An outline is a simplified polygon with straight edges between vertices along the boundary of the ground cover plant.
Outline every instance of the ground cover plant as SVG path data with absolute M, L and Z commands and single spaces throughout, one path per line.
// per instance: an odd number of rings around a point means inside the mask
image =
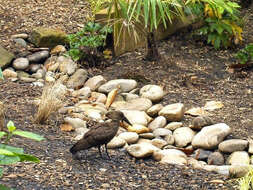
M 16 135 L 38 141 L 44 140 L 44 137 L 41 136 L 34 133 L 20 130 L 17 129 L 12 121 L 9 121 L 7 125 L 7 131 L 0 131 L 0 138 L 3 143 L 0 144 L 0 165 L 9 165 L 14 164 L 18 162 L 23 162 L 27 161 L 37 163 L 39 163 L 39 159 L 33 155 L 27 154 L 24 153 L 24 149 L 22 148 L 17 147 L 8 145 L 13 135 Z M 0 169 L 0 178 L 2 177 L 4 170 L 1 166 Z M 0 184 L 1 189 L 2 188 L 8 188 L 1 184 Z

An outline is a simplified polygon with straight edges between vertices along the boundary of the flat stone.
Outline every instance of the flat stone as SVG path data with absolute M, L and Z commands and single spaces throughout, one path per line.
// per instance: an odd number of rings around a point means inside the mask
M 58 45 L 54 47 L 50 52 L 51 55 L 55 55 L 63 53 L 67 51 L 65 47 L 62 45 Z
M 17 38 L 13 39 L 14 42 L 19 45 L 23 47 L 26 47 L 27 45 L 27 43 L 24 39 L 20 38 Z
M 78 128 L 84 128 L 88 127 L 86 125 L 86 121 L 81 120 L 83 119 L 77 118 L 65 117 L 64 120 L 65 123 L 70 124 L 73 128 L 77 129 Z
M 136 132 L 137 134 L 148 133 L 149 131 L 149 130 L 146 126 L 138 124 L 133 124 L 133 125 L 128 127 L 128 131 L 131 132 Z
M 148 99 L 144 98 L 134 98 L 136 99 L 131 99 L 128 101 L 114 101 L 111 105 L 111 107 L 119 110 L 125 109 L 123 110 L 134 110 L 145 111 L 151 107 L 152 106 L 152 102 Z
M 231 166 L 225 165 L 220 166 L 212 165 L 205 165 L 204 164 L 203 169 L 208 171 L 211 172 L 215 172 L 222 175 L 229 176 L 229 170 Z
M 90 78 L 86 81 L 85 86 L 89 87 L 92 91 L 95 91 L 96 90 L 107 81 L 106 80 L 102 75 L 98 75 L 96 76 L 95 76 L 91 78 Z
M 70 88 L 74 89 L 78 89 L 78 88 L 83 86 L 85 82 L 88 77 L 88 74 L 86 70 L 82 69 L 78 69 L 69 79 L 67 83 L 67 87 Z
M 206 161 L 207 161 L 208 157 L 214 152 L 202 149 L 198 149 L 196 150 L 195 150 L 193 154 L 191 156 L 197 160 Z
M 28 38 L 28 34 L 24 33 L 19 33 L 21 34 L 15 34 L 11 36 L 11 39 L 22 38 L 23 39 L 27 39 Z
M 163 107 L 163 105 L 161 104 L 156 104 L 154 105 L 147 110 L 147 114 L 153 117 L 158 115 L 158 113 Z
M 221 152 L 231 153 L 237 151 L 241 151 L 245 150 L 248 146 L 248 144 L 249 144 L 247 140 L 235 139 L 228 139 L 230 140 L 226 140 L 220 143 L 218 147 Z
M 30 76 L 27 72 L 21 71 L 17 71 L 18 77 L 19 78 L 23 77 L 24 78 L 30 78 Z
M 16 72 L 10 69 L 5 69 L 2 73 L 4 78 L 17 78 L 17 76 L 18 76 Z
M 66 33 L 59 29 L 54 29 L 50 28 L 38 27 L 40 28 L 35 28 L 31 33 L 29 39 L 30 42 L 34 44 L 38 47 L 45 47 L 52 48 L 56 46 L 57 45 L 63 45 L 67 43 L 67 37 Z
M 207 164 L 208 163 L 210 165 L 224 165 L 225 162 L 224 157 L 220 152 L 214 152 L 212 153 L 208 156 Z
M 194 118 L 192 123 L 193 123 L 191 127 L 192 129 L 201 130 L 203 127 L 208 126 L 213 124 L 213 122 L 211 118 L 207 116 L 199 116 L 195 118 Z
M 127 102 L 132 100 L 135 99 L 139 98 L 140 97 L 136 94 L 128 93 L 121 93 L 121 95 L 124 99 L 126 102 L 127 100 Z
M 163 88 L 157 85 L 147 85 L 143 86 L 140 90 L 140 96 L 144 98 L 147 98 L 154 102 L 160 101 L 163 97 L 165 93 L 164 94 Z
M 26 70 L 24 69 L 28 68 L 29 64 L 29 60 L 26 58 L 18 58 L 14 60 L 13 63 L 13 67 L 17 70 Z
M 192 141 L 192 145 L 194 148 L 213 149 L 217 147 L 219 143 L 223 141 L 225 137 L 231 133 L 231 128 L 227 125 L 224 123 L 219 123 L 214 125 L 213 125 L 202 128 L 202 130 L 195 135 Z
M 244 164 L 249 165 L 250 163 L 250 158 L 248 152 L 244 151 L 237 151 L 235 152 L 234 152 L 229 156 L 227 160 L 227 164 L 232 165 L 236 165 L 240 164 L 238 165 L 242 164 L 242 165 Z
M 84 87 L 78 90 L 76 90 L 72 92 L 72 96 L 77 97 L 79 97 L 83 99 L 88 99 L 91 95 L 91 89 L 88 87 Z
M 162 116 L 163 116 L 169 121 L 181 121 L 183 119 L 185 108 L 184 109 L 184 104 L 180 103 L 174 103 L 176 104 L 171 104 L 166 106 L 159 111 L 159 115 Z
M 154 129 L 163 128 L 166 124 L 166 118 L 163 116 L 159 116 L 155 118 L 148 126 L 148 128 L 152 131 L 156 130 Z
M 172 131 L 169 130 L 164 128 L 158 128 L 153 131 L 154 136 L 159 137 L 164 137 L 170 135 L 172 135 Z
M 184 147 L 191 143 L 193 138 L 195 134 L 195 132 L 191 129 L 188 127 L 182 127 L 177 129 L 173 132 L 174 140 L 175 138 L 175 143 L 177 147 Z
M 117 148 L 121 148 L 121 147 L 125 146 L 126 142 L 125 140 L 119 137 L 116 137 L 116 136 L 107 144 L 107 148 L 113 149 Z
M 139 137 L 146 139 L 151 139 L 155 138 L 155 137 L 153 133 L 143 133 L 138 135 L 141 136 Z
M 49 57 L 49 51 L 40 51 L 35 53 L 34 53 L 28 56 L 27 55 L 27 60 L 28 58 L 29 62 L 33 62 L 37 63 L 41 62 L 45 60 Z
M 34 78 L 24 77 L 20 77 L 19 79 L 24 82 L 31 83 L 36 81 L 36 79 Z
M 124 114 L 127 119 L 128 119 L 131 124 L 138 124 L 142 125 L 147 126 L 147 125 L 149 121 L 149 117 L 144 111 L 130 110 L 121 110 Z
M 237 165 L 233 165 L 229 167 L 229 174 L 231 178 L 239 178 L 243 177 L 247 174 L 248 174 L 249 171 L 253 169 L 253 166 L 251 165 L 244 165 L 241 164 Z
M 187 164 L 187 157 L 182 151 L 174 149 L 168 149 L 164 150 L 161 150 L 166 152 L 163 152 L 163 156 L 161 158 L 160 163 L 165 164 L 171 164 L 182 165 Z
M 155 138 L 154 140 L 153 138 L 151 142 L 153 143 L 151 144 L 161 149 L 168 144 L 167 141 L 166 141 L 162 139 Z
M 59 56 L 57 60 L 56 65 L 57 63 L 59 64 L 59 68 L 60 72 L 64 74 L 68 74 L 69 76 L 75 73 L 76 69 L 78 68 L 77 63 L 74 62 L 71 58 L 63 56 Z
M 249 149 L 248 150 L 249 154 L 253 154 L 253 140 L 249 140 Z
M 138 158 L 145 158 L 151 156 L 153 154 L 154 150 L 152 146 L 149 145 L 151 144 L 146 143 L 142 143 L 140 144 L 135 144 L 131 145 L 126 148 L 127 152 L 132 156 Z
M 12 60 L 15 58 L 14 54 L 6 50 L 0 45 L 0 68 L 4 69 L 5 68 L 6 68 L 10 65 Z
M 137 133 L 133 132 L 125 132 L 121 133 L 118 137 L 124 139 L 128 144 L 132 144 L 137 142 L 139 138 L 139 135 Z
M 108 93 L 112 90 L 119 87 L 119 92 L 128 92 L 132 90 L 137 87 L 137 82 L 135 80 L 129 79 L 114 79 L 116 80 L 112 80 L 107 82 L 98 88 L 98 91 L 104 93 Z
M 164 139 L 167 143 L 169 145 L 173 145 L 175 142 L 174 136 L 171 134 L 166 136 L 165 135 Z
M 183 123 L 181 122 L 171 122 L 167 124 L 164 128 L 168 129 L 172 131 L 174 131 L 174 130 L 183 126 Z
M 103 103 L 105 104 L 107 99 L 106 95 L 105 95 L 102 93 L 95 92 L 91 92 L 90 100 L 93 101 Z

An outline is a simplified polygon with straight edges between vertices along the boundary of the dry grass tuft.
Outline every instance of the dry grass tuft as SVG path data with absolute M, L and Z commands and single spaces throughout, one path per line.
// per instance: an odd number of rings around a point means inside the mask
M 48 119 L 51 114 L 59 110 L 63 105 L 63 100 L 65 99 L 66 91 L 67 93 L 67 88 L 59 81 L 52 84 L 49 84 L 44 87 L 40 101 L 38 108 L 38 111 L 35 117 L 35 122 L 38 123 L 42 124 L 43 123 Z

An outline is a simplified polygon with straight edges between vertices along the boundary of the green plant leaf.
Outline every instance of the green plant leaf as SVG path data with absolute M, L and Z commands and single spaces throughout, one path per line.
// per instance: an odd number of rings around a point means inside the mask
M 8 150 L 0 148 L 0 155 L 13 156 L 14 156 L 16 155 L 12 152 Z
M 0 79 L 4 79 L 2 72 L 1 66 L 0 68 Z
M 21 154 L 25 153 L 24 152 L 23 148 L 20 148 L 8 145 L 2 144 L 0 144 L 0 148 L 3 149 L 5 149 L 14 153 Z
M 16 190 L 12 188 L 9 188 L 9 187 L 2 184 L 0 184 L 0 190 Z
M 38 158 L 32 155 L 26 154 L 18 154 L 19 157 L 21 162 L 26 161 L 34 162 L 35 163 L 39 163 L 40 161 Z
M 8 134 L 6 132 L 0 131 L 0 139 L 4 136 Z
M 11 156 L 1 155 L 0 153 L 0 165 L 8 165 L 16 163 L 20 161 L 20 160 L 19 156 Z
M 25 131 L 17 130 L 13 132 L 13 134 L 21 136 L 27 138 L 32 139 L 38 141 L 44 140 L 45 138 L 37 134 L 31 132 Z
M 11 121 L 10 120 L 7 124 L 8 131 L 11 132 L 15 131 L 16 129 L 16 128 L 13 122 Z
M 0 167 L 0 179 L 2 177 L 3 173 L 4 169 L 3 171 L 3 168 Z

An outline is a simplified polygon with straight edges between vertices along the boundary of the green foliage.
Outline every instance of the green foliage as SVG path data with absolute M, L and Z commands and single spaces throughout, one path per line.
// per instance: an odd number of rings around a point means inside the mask
M 3 76 L 1 66 L 0 69 L 0 79 L 4 80 L 2 79 L 4 79 Z
M 8 145 L 7 144 L 13 135 L 16 135 L 31 139 L 38 141 L 44 140 L 44 137 L 41 136 L 34 133 L 25 131 L 17 130 L 13 122 L 11 121 L 9 121 L 7 125 L 7 132 L 1 131 L 0 132 L 0 139 L 4 138 L 5 136 L 4 143 L 0 144 L 0 165 L 6 165 L 15 164 L 13 163 L 28 161 L 38 163 L 39 161 L 39 159 L 33 155 L 25 154 L 23 148 L 16 147 Z M 2 176 L 3 172 L 3 168 L 0 168 L 0 177 Z
M 237 52 L 238 53 L 234 56 L 239 60 L 240 64 L 244 64 L 250 61 L 253 61 L 253 43 L 252 43 L 250 44 L 249 44 L 244 48 Z
M 222 47 L 226 48 L 234 44 L 239 44 L 242 40 L 242 30 L 240 20 L 238 16 L 239 12 L 238 10 L 239 6 L 237 3 L 229 1 L 223 0 L 201 0 L 197 1 L 193 0 L 189 0 L 189 5 L 188 9 L 190 9 L 194 14 L 204 16 L 204 26 L 195 32 L 196 34 L 206 36 L 207 38 L 207 43 L 212 44 L 216 50 Z
M 82 48 L 86 47 L 93 48 L 97 48 L 105 45 L 105 42 L 107 34 L 112 32 L 111 28 L 107 26 L 103 26 L 97 23 L 92 22 L 88 22 L 81 31 L 77 32 L 78 33 L 68 35 L 68 39 L 70 48 L 68 52 L 67 53 L 72 59 L 76 61 L 83 60 L 89 55 L 88 53 L 82 50 Z
M 253 189 L 253 169 L 251 168 L 250 170 L 244 177 L 240 178 L 237 180 L 239 188 L 238 186 L 238 189 L 241 190 L 248 190 Z

